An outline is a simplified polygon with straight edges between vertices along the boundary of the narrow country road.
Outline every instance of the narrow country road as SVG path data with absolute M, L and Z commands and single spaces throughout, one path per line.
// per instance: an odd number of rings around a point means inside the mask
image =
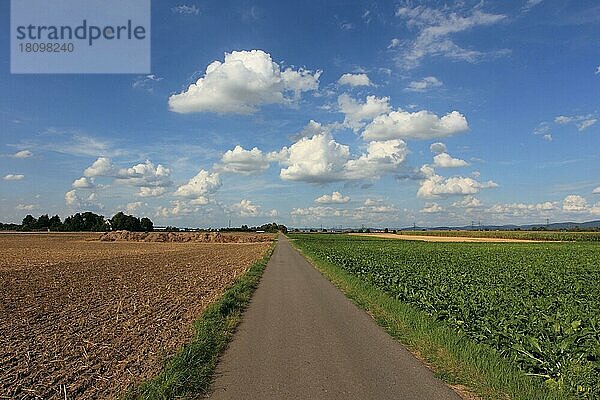
M 385 332 L 363 311 L 359 309 L 305 260 L 289 243 L 283 235 L 266 269 L 260 284 L 234 338 L 218 366 L 210 397 L 214 399 L 381 399 L 408 399 L 412 400 L 459 399 L 457 395 Z

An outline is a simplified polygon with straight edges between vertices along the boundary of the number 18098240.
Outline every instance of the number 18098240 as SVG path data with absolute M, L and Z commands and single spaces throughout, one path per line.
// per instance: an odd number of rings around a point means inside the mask
M 19 43 L 19 48 L 22 53 L 39 53 L 43 52 L 56 53 L 70 53 L 74 51 L 74 43 L 47 43 L 29 42 L 26 43 Z

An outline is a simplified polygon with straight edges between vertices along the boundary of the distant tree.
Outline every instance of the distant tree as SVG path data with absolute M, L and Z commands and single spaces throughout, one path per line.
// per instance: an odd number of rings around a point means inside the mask
M 127 215 L 122 212 L 119 212 L 113 216 L 110 220 L 111 229 L 114 230 L 142 231 L 141 221 L 136 217 L 131 215 Z
M 287 228 L 283 225 L 279 225 L 275 223 L 271 223 L 269 224 L 265 224 L 255 228 L 252 230 L 261 230 L 270 233 L 275 233 L 279 231 L 283 231 L 287 232 Z
M 59 216 L 57 215 L 54 216 L 49 219 L 50 225 L 50 229 L 54 231 L 59 231 L 63 230 L 63 225 Z
M 36 228 L 37 220 L 31 215 L 27 215 L 22 221 L 22 228 L 24 231 L 28 231 Z
M 108 226 L 104 216 L 100 215 L 90 212 L 85 212 L 81 214 L 77 213 L 72 216 L 66 218 L 64 222 L 63 227 L 65 231 L 70 231 L 74 232 L 83 231 L 99 231 L 99 232 L 108 230 Z
M 1 223 L 0 224 L 0 230 L 6 230 L 17 231 L 22 229 L 22 226 L 18 224 L 10 223 L 5 223 L 7 224 Z
M 78 213 L 75 214 L 66 218 L 64 222 L 64 229 L 67 231 L 75 232 L 79 231 L 83 231 L 83 217 Z
M 86 231 L 105 231 L 109 228 L 106 221 L 104 216 L 92 213 L 93 212 L 83 212 L 84 227 Z
M 140 221 L 140 225 L 142 230 L 146 232 L 152 232 L 154 228 L 153 226 L 153 222 L 148 218 L 147 217 L 143 217 Z
M 283 225 L 279 225 L 274 223 L 265 224 L 258 226 L 248 227 L 248 225 L 241 225 L 241 227 L 234 227 L 222 228 L 218 230 L 225 232 L 251 232 L 262 231 L 270 233 L 275 233 L 279 231 L 284 232 L 282 233 L 287 233 L 287 227 Z
M 48 215 L 46 213 L 45 215 L 41 215 L 37 220 L 36 227 L 38 229 L 42 229 L 46 230 L 50 228 L 50 219 Z

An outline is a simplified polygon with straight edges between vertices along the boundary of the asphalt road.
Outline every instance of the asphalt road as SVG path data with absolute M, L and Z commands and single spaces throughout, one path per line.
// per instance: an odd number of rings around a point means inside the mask
M 408 399 L 412 400 L 459 399 L 457 395 L 377 325 L 368 314 L 358 308 L 316 270 L 281 236 L 277 247 L 266 269 L 260 284 L 236 334 L 218 367 L 210 398 L 215 399 L 381 399 Z

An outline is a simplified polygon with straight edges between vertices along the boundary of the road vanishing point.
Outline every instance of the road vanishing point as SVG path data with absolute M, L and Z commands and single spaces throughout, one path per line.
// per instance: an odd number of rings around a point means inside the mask
M 325 278 L 297 251 L 290 246 L 288 239 L 280 235 L 277 246 L 268 264 L 261 281 L 234 337 L 219 363 L 209 397 L 213 399 L 345 399 L 405 399 L 410 400 L 459 399 L 458 395 L 440 380 L 398 342 L 392 338 L 365 312 L 356 306 Z

